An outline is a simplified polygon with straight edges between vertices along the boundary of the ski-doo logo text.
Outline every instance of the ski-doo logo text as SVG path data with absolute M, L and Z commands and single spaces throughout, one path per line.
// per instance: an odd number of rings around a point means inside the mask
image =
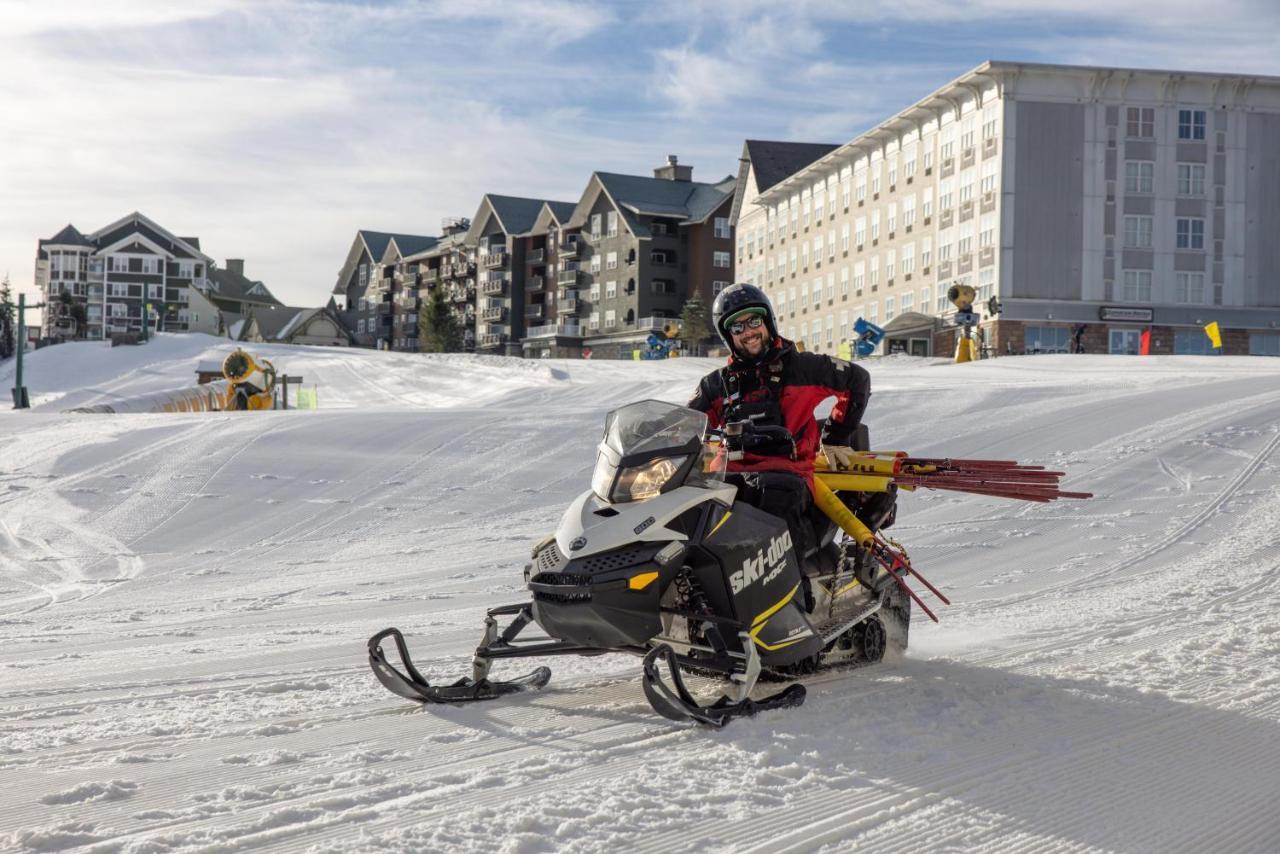
M 755 556 L 744 563 L 743 568 L 730 576 L 730 583 L 733 593 L 740 593 L 749 585 L 763 578 L 763 583 L 770 581 L 780 572 L 785 564 L 785 556 L 792 546 L 790 531 L 772 539 L 767 548 L 761 548 Z

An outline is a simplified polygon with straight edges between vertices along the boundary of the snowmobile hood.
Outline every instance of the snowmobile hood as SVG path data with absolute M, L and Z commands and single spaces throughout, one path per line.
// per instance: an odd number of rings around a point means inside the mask
M 620 504 L 609 504 L 589 490 L 578 497 L 565 512 L 554 538 L 561 553 L 572 558 L 582 557 L 619 548 L 637 542 L 665 542 L 686 540 L 687 536 L 665 527 L 669 522 L 689 509 L 712 499 L 727 507 L 731 506 L 737 490 L 732 484 L 719 484 L 711 487 L 682 486 L 647 500 Z

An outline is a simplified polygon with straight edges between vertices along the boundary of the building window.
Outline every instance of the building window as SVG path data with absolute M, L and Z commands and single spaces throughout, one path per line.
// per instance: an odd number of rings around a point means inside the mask
M 1249 355 L 1280 357 L 1280 334 L 1252 333 L 1249 338 Z
M 731 283 L 730 282 L 717 280 L 712 282 L 712 292 L 713 296 L 718 294 Z M 784 295 L 780 294 L 779 299 L 783 299 Z
M 1145 108 L 1129 107 L 1127 111 L 1127 136 L 1134 138 L 1154 138 L 1154 108 Z
M 1200 250 L 1204 249 L 1204 220 L 1197 218 L 1177 218 L 1176 223 L 1176 249 Z
M 1204 304 L 1204 273 L 1186 272 L 1177 272 L 1175 276 L 1175 302 L 1186 304 Z
M 603 219 L 603 215 L 599 213 L 591 215 L 591 235 L 593 239 L 598 239 L 602 236 Z
M 1123 272 L 1122 287 L 1120 299 L 1127 302 L 1151 302 L 1151 292 L 1152 272 L 1148 270 L 1127 270 Z
M 616 298 L 617 294 L 617 281 L 610 281 L 606 283 L 605 294 L 608 299 Z
M 729 252 L 721 251 L 715 251 L 713 254 L 713 266 L 720 268 L 727 268 L 731 267 L 731 255 Z
M 590 313 L 588 323 L 589 329 L 596 330 L 599 328 L 599 311 L 594 311 Z
M 842 251 L 846 252 L 849 250 L 850 240 L 850 227 L 847 222 L 842 225 L 841 238 L 841 247 Z
M 607 212 L 607 233 L 609 237 L 616 237 L 618 234 L 618 216 L 617 211 L 612 210 Z
M 600 255 L 593 255 L 590 260 L 590 272 L 594 274 L 601 272 L 601 265 L 602 259 Z
M 1176 329 L 1174 333 L 1174 355 L 1213 355 L 1214 351 L 1207 334 L 1201 329 Z
M 1177 194 L 1181 196 L 1204 196 L 1205 164 L 1177 163 Z
M 606 257 L 606 268 L 610 270 L 614 270 L 618 268 L 618 256 L 617 252 L 609 252 Z
M 616 314 L 615 310 L 607 310 L 605 313 L 605 324 L 606 328 L 613 328 L 617 326 L 616 318 Z
M 900 303 L 901 311 L 905 313 L 911 310 L 913 306 L 913 295 L 909 293 L 903 293 L 900 298 Z
M 895 301 L 893 297 L 886 297 L 884 302 L 885 308 L 885 319 L 886 323 L 892 320 L 895 315 Z
M 714 237 L 722 239 L 730 239 L 730 230 L 729 219 L 725 217 L 714 217 Z
M 1150 248 L 1152 244 L 1152 236 L 1153 218 L 1149 216 L 1124 216 L 1124 245 L 1129 248 Z
M 1178 138 L 1182 140 L 1205 140 L 1206 112 L 1202 110 L 1179 110 Z
M 593 301 L 600 299 L 600 286 L 599 282 L 591 282 L 588 292 L 588 298 Z
M 914 273 L 915 262 L 914 258 L 915 248 L 914 243 L 905 243 L 901 249 L 900 267 L 902 274 L 907 275 Z
M 1026 353 L 1067 353 L 1069 330 L 1065 327 L 1051 327 L 1027 326 L 1024 332 L 1024 347 Z
M 1125 161 L 1125 193 L 1134 194 L 1140 193 L 1147 194 L 1153 193 L 1153 179 L 1154 163 L 1147 161 Z
M 848 266 L 841 269 L 840 281 L 841 285 L 840 291 L 842 299 L 847 299 L 849 292 L 850 275 Z

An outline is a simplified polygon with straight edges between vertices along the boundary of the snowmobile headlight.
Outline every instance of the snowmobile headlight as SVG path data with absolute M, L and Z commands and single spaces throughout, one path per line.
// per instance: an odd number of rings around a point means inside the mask
M 689 455 L 682 455 L 673 457 L 661 457 L 641 465 L 624 468 L 619 471 L 610 494 L 610 502 L 615 503 L 644 500 L 659 495 L 664 486 L 678 473 Z

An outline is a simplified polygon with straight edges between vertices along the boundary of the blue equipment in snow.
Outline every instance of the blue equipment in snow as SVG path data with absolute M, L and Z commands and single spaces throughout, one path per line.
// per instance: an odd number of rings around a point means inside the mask
M 885 329 L 871 323 L 860 317 L 855 323 L 854 328 L 857 338 L 855 347 L 857 355 L 861 357 L 871 356 L 885 336 Z

